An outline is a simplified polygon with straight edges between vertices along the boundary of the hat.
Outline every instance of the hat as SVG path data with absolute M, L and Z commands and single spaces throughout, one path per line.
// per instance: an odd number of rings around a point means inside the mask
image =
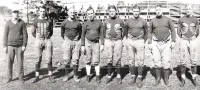
M 19 10 L 17 9 L 13 9 L 12 12 L 15 13 L 19 13 Z

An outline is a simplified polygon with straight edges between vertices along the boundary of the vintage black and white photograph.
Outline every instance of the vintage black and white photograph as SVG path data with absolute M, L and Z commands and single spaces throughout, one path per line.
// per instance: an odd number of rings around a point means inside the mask
M 0 86 L 0 90 L 200 90 L 200 37 L 199 33 L 200 25 L 200 0 L 6 0 L 2 0 L 0 4 Z

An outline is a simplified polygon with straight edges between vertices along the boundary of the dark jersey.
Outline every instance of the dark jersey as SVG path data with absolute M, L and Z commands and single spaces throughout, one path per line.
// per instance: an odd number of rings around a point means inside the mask
M 61 36 L 63 39 L 65 35 L 67 37 L 71 40 L 79 40 L 81 36 L 82 26 L 80 22 L 81 21 L 72 21 L 66 20 L 62 22 L 61 27 Z
M 147 22 L 143 19 L 139 17 L 137 18 L 133 19 L 135 18 L 131 18 L 127 20 L 126 21 L 124 27 L 124 35 L 127 37 L 129 37 L 142 38 L 146 40 L 147 38 L 148 29 Z
M 83 24 L 81 40 L 81 43 L 84 47 L 85 43 L 85 38 L 86 38 L 91 41 L 99 41 L 99 39 L 100 39 L 102 43 L 100 44 L 103 44 L 103 35 L 104 37 L 103 33 L 103 29 L 104 31 L 102 23 L 100 20 L 95 20 L 91 21 L 89 20 L 87 21 Z
M 197 37 L 199 34 L 199 23 L 197 18 L 193 16 L 191 17 L 183 16 L 185 17 L 180 18 L 178 22 L 178 28 L 177 32 L 180 37 L 184 36 L 188 38 L 195 36 Z
M 33 29 L 32 34 L 35 38 L 39 38 L 48 39 L 53 35 L 53 21 L 50 19 L 35 19 L 35 21 L 33 23 Z
M 105 36 L 106 38 L 115 39 L 122 39 L 123 37 L 123 31 L 124 23 L 122 19 L 115 17 L 117 18 L 112 18 L 114 19 L 110 18 L 105 21 Z
M 157 17 L 153 18 L 151 22 L 150 21 L 149 30 L 149 35 L 147 36 L 149 36 L 148 40 L 149 38 L 149 43 L 151 43 L 152 39 L 152 35 L 154 35 L 156 37 L 157 41 L 166 41 L 170 35 L 171 33 L 171 38 L 174 43 L 176 39 L 176 35 L 174 25 L 171 19 L 165 16 L 160 16 L 162 17 Z

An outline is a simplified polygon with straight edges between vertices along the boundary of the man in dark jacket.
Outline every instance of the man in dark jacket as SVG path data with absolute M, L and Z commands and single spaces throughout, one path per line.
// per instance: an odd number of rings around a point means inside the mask
M 15 55 L 17 56 L 17 69 L 19 80 L 22 82 L 24 82 L 23 77 L 24 73 L 23 68 L 23 64 L 24 52 L 26 48 L 28 39 L 28 36 L 26 26 L 24 21 L 20 19 L 19 18 L 19 10 L 13 10 L 12 14 L 12 18 L 8 21 L 7 22 L 5 28 L 3 40 L 3 45 L 5 53 L 6 52 L 8 60 L 8 70 L 7 74 L 8 78 L 7 77 L 7 82 L 8 84 L 11 80 L 12 82 L 12 74 L 13 66 Z

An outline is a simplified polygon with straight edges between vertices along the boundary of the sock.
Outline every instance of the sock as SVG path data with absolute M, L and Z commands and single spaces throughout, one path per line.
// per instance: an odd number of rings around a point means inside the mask
M 195 79 L 197 75 L 196 76 L 197 70 L 197 66 L 191 66 L 192 75 L 193 79 Z
M 69 74 L 70 64 L 66 64 L 65 67 L 65 74 L 68 75 Z
M 136 67 L 135 66 L 131 66 L 130 65 L 129 70 L 132 76 L 133 74 L 135 77 L 136 73 Z
M 108 73 L 108 77 L 109 75 L 111 78 L 112 66 L 111 64 L 108 64 L 107 69 Z
M 50 63 L 48 63 L 47 66 L 48 67 L 48 71 L 52 71 L 52 64 Z
M 185 66 L 181 65 L 180 67 L 181 75 L 184 74 L 185 74 L 186 68 Z
M 142 76 L 143 74 L 143 68 L 144 67 L 140 66 L 138 68 L 138 76 Z
M 90 75 L 91 67 L 90 65 L 86 65 L 86 71 L 87 75 Z
M 116 70 L 117 74 L 120 74 L 121 65 L 117 64 L 119 65 L 116 65 Z
M 78 69 L 78 65 L 73 65 L 74 76 L 75 75 L 77 75 Z
M 97 76 L 101 75 L 100 74 L 100 66 L 96 65 L 98 66 L 95 66 L 96 77 Z

